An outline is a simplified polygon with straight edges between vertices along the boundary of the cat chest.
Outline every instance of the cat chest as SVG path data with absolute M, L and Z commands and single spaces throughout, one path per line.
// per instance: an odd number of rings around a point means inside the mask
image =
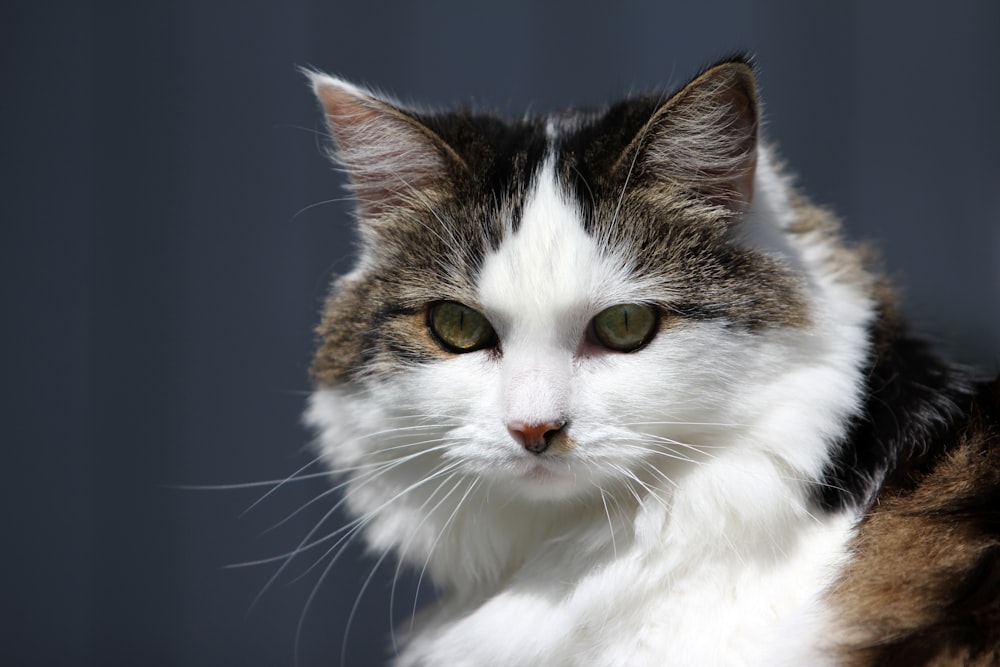
M 438 610 L 409 638 L 398 665 L 631 665 L 734 665 L 823 664 L 822 655 L 816 652 L 828 630 L 823 594 L 840 568 L 842 549 L 803 549 L 779 563 L 760 564 L 731 562 L 723 558 L 678 566 L 629 554 L 572 583 L 558 572 L 522 578 L 478 605 L 455 606 Z M 820 542 L 845 542 L 848 531 L 830 526 Z

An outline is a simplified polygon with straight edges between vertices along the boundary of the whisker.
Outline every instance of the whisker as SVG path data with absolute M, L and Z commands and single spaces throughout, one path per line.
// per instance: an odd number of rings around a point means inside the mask
M 346 656 L 347 646 L 350 633 L 350 629 L 362 598 L 377 571 L 391 552 L 386 549 L 380 556 L 372 567 L 369 573 L 365 579 L 358 593 L 352 606 L 346 623 L 344 627 L 344 634 L 342 642 L 340 657 L 340 665 L 347 665 Z M 324 570 L 323 577 L 321 577 L 320 583 L 336 560 L 332 560 L 330 564 Z
M 297 624 L 294 642 L 293 657 L 293 663 L 296 667 L 299 663 L 299 648 L 301 644 L 301 638 L 305 620 L 319 590 L 335 564 L 336 560 L 331 560 L 331 562 L 325 567 L 305 602 Z
M 347 473 L 363 471 L 395 462 L 405 462 L 426 454 L 440 451 L 447 448 L 446 443 L 461 441 L 459 437 L 438 437 L 386 448 L 375 451 L 372 455 L 381 455 L 392 451 L 427 445 L 433 443 L 443 443 L 437 446 L 425 449 L 397 458 L 388 458 L 384 460 L 372 461 L 342 468 L 331 468 L 329 472 L 331 476 L 339 477 Z
M 680 486 L 665 473 L 657 468 L 649 462 L 641 462 L 643 468 L 655 476 L 661 479 L 674 488 L 678 488 Z
M 236 483 L 212 485 L 170 485 L 166 487 L 174 490 L 195 491 L 218 491 L 237 490 L 270 486 L 278 486 L 293 482 L 304 481 L 325 477 L 329 477 L 331 473 L 327 471 L 307 474 L 282 479 L 266 480 L 255 482 Z
M 623 203 L 625 195 L 636 165 L 639 154 L 642 152 L 638 147 L 634 153 L 620 193 L 612 219 L 609 228 L 613 230 L 616 226 Z M 638 143 L 640 147 L 645 138 L 648 128 L 644 126 L 642 134 L 639 138 Z
M 395 605 L 396 585 L 403 565 L 405 553 L 416 537 L 420 528 L 456 490 L 461 482 L 457 482 L 429 511 L 424 511 L 427 505 L 440 490 L 458 474 L 456 471 L 443 480 L 420 508 L 420 512 L 423 517 L 414 529 L 410 537 L 400 550 L 400 554 L 393 577 L 393 581 L 390 593 L 389 611 L 390 619 L 392 618 Z M 397 648 L 394 626 L 390 626 L 390 637 L 394 652 Z M 431 548 L 431 553 L 437 543 L 436 539 Z
M 702 426 L 732 428 L 740 428 L 746 426 L 742 424 L 714 422 L 695 422 L 673 421 L 637 421 L 623 423 L 624 426 L 645 426 L 656 425 L 679 426 Z
M 292 558 L 299 553 L 312 548 L 327 541 L 340 532 L 349 528 L 361 519 L 355 519 L 333 532 L 314 542 L 306 544 L 318 527 L 338 509 L 347 502 L 348 497 L 344 496 L 326 513 L 319 523 L 293 551 L 259 560 L 229 565 L 225 568 L 237 568 L 260 565 Z M 357 482 L 359 478 L 355 477 L 340 483 L 331 488 L 325 490 L 319 495 L 302 505 L 285 518 L 265 531 L 269 532 L 282 525 L 319 500 L 336 492 L 345 487 Z M 367 477 L 361 480 L 360 488 L 390 470 L 408 462 L 419 455 L 433 451 L 427 450 L 403 459 L 399 459 L 381 463 L 381 467 L 367 472 Z M 374 510 L 376 512 L 382 509 L 405 492 L 405 490 Z
M 293 214 L 289 220 L 291 222 L 296 221 L 298 217 L 310 210 L 322 206 L 337 203 L 349 202 L 353 201 L 353 198 L 349 196 L 341 197 L 332 198 L 312 203 L 301 208 L 297 212 Z
M 479 479 L 477 478 L 472 480 L 469 487 L 463 495 L 448 518 L 443 525 L 441 530 L 432 545 L 419 574 L 414 595 L 414 602 L 411 617 L 411 631 L 413 622 L 416 616 L 419 592 L 431 557 L 440 539 L 444 534 L 472 491 L 479 484 Z
M 641 480 L 638 476 L 631 472 L 618 466 L 616 468 L 630 479 L 638 484 L 645 492 L 662 506 L 665 510 L 669 511 L 669 504 L 650 486 Z M 670 479 L 664 476 L 665 481 L 676 486 Z M 637 501 L 641 504 L 642 502 L 636 494 Z M 636 493 L 629 487 L 633 492 L 633 496 Z
M 655 445 L 660 448 L 644 447 L 634 443 L 623 443 L 622 446 L 632 449 L 662 456 L 684 462 L 700 465 L 705 465 L 709 461 L 703 461 L 684 455 L 679 452 L 657 442 L 647 444 Z M 789 474 L 778 474 L 777 478 L 786 481 L 795 482 L 817 487 L 833 489 L 843 491 L 844 489 L 838 485 L 812 478 Z M 702 451 L 704 446 L 696 446 L 664 438 L 639 433 L 638 435 L 644 440 L 648 438 L 664 441 L 669 444 L 688 448 L 710 459 L 718 458 L 709 452 Z M 675 482 L 665 477 L 672 485 L 676 486 Z M 660 470 L 657 474 L 663 474 Z
M 363 464 L 331 473 L 339 475 L 349 471 L 355 472 L 362 471 L 362 475 L 356 475 L 351 478 L 337 484 L 302 505 L 286 517 L 266 530 L 265 534 L 285 524 L 307 508 L 311 506 L 323 498 L 347 486 L 361 482 L 360 487 L 372 480 L 419 457 L 439 451 L 446 448 L 443 444 L 399 458 Z M 334 508 L 338 507 L 347 501 L 345 496 Z M 436 440 L 429 440 L 418 444 L 427 444 Z
M 609 531 L 612 543 L 613 553 L 615 560 L 618 558 L 614 527 L 608 507 L 606 495 L 604 489 L 598 486 L 598 488 L 608 522 Z
M 639 480 L 631 473 L 622 467 L 614 463 L 611 467 L 623 475 L 625 483 L 625 487 L 633 497 L 637 503 L 641 505 L 642 499 L 631 485 L 628 482 L 628 478 L 637 481 Z
M 651 448 L 632 443 L 623 443 L 622 446 L 632 450 L 652 454 L 687 463 L 700 464 L 706 463 L 666 448 L 656 449 Z
M 358 535 L 363 528 L 373 521 L 380 512 L 395 501 L 425 484 L 459 467 L 460 462 L 452 462 L 412 484 L 375 509 L 358 518 L 351 522 L 353 525 L 349 532 L 343 536 L 317 559 L 315 563 L 295 579 L 300 579 L 317 567 L 322 560 L 339 548 L 338 552 L 334 555 L 333 560 L 339 559 L 346 547 L 354 537 Z
M 296 580 L 309 573 L 328 555 L 341 545 L 345 548 L 350 542 L 374 517 L 378 513 L 401 496 L 418 487 L 426 481 L 436 476 L 432 475 L 408 487 L 363 517 L 359 517 L 319 539 L 310 541 L 326 521 L 349 499 L 346 495 L 331 508 L 307 534 L 293 551 L 278 556 L 227 566 L 227 569 L 259 565 L 274 562 L 283 561 L 251 602 L 250 608 L 252 610 L 266 592 L 290 565 L 295 556 L 335 538 L 339 534 L 344 533 L 321 557 L 301 575 Z M 332 559 L 336 561 L 343 549 Z M 369 483 L 372 478 L 364 480 L 364 484 Z M 332 491 L 328 489 L 324 496 Z M 381 474 L 384 469 L 374 474 Z M 396 460 L 395 465 L 401 464 Z
M 299 480 L 298 475 L 316 463 L 322 460 L 322 456 L 317 456 L 299 469 L 287 478 L 270 489 L 244 510 L 240 515 L 240 519 L 251 511 L 267 498 L 276 492 L 292 479 Z M 320 477 L 323 473 L 313 473 L 308 477 Z
M 455 468 L 459 465 L 455 463 L 445 467 L 437 474 L 429 476 L 412 485 L 379 508 L 352 522 L 355 526 L 349 533 L 339 540 L 338 544 L 346 539 L 339 551 L 333 556 L 323 569 L 306 602 L 300 615 L 295 638 L 296 650 L 296 665 L 298 658 L 298 648 L 305 619 L 320 588 L 327 577 L 352 539 L 359 534 L 361 529 L 371 521 L 379 510 L 398 498 L 437 476 Z M 349 634 L 349 628 L 357 609 L 360 600 L 380 565 L 391 552 L 386 550 L 376 562 L 364 583 L 352 608 L 345 630 L 344 643 L 342 644 L 341 661 L 343 665 L 346 651 L 346 644 Z M 317 566 L 338 545 L 336 544 L 324 554 L 300 578 Z
M 322 456 L 317 456 L 294 472 L 284 478 L 251 482 L 205 485 L 168 485 L 164 488 L 187 491 L 218 491 L 237 490 L 270 486 L 280 486 L 290 482 L 301 481 L 327 476 L 329 472 L 325 471 L 303 475 L 298 474 L 322 460 Z
M 654 441 L 685 448 L 696 452 L 710 458 L 716 458 L 705 450 L 712 449 L 729 449 L 723 446 L 694 445 L 663 436 L 644 433 L 636 433 L 636 437 L 648 441 Z

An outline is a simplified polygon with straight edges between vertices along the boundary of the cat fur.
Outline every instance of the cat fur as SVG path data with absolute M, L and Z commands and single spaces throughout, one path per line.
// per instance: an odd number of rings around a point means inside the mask
M 324 310 L 312 372 L 316 387 L 306 415 L 322 455 L 344 487 L 346 506 L 371 553 L 391 555 L 432 579 L 440 597 L 402 630 L 395 665 L 759 665 L 996 664 L 1000 657 L 1000 467 L 997 386 L 972 382 L 911 335 L 870 253 L 843 240 L 836 219 L 797 192 L 771 147 L 762 141 L 753 66 L 736 58 L 717 64 L 671 95 L 636 96 L 600 112 L 573 111 L 514 121 L 463 110 L 428 114 L 331 76 L 308 73 L 331 130 L 334 157 L 347 173 L 356 202 L 361 249 L 355 269 L 337 280 Z M 589 323 L 603 308 L 622 303 L 650 303 L 661 313 L 655 338 L 634 353 L 601 350 L 586 338 Z M 498 346 L 465 354 L 446 351 L 428 329 L 428 306 L 444 300 L 461 302 L 486 316 L 498 335 Z M 566 422 L 542 454 L 531 453 L 511 437 L 510 423 Z

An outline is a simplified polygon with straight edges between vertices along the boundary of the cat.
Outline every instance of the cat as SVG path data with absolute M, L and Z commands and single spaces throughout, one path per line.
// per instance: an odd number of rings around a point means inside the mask
M 945 362 L 910 332 L 871 252 L 844 240 L 835 217 L 798 193 L 771 146 L 761 140 L 755 68 L 746 57 L 715 63 L 672 94 L 632 97 L 599 112 L 572 111 L 516 121 L 468 111 L 423 113 L 346 81 L 308 71 L 331 134 L 333 157 L 346 172 L 356 204 L 361 253 L 354 269 L 336 281 L 318 327 L 319 343 L 311 370 L 315 386 L 306 415 L 325 463 L 344 484 L 345 503 L 370 552 L 391 555 L 432 579 L 441 596 L 401 630 L 396 665 L 1000 665 L 1000 383 L 973 379 Z

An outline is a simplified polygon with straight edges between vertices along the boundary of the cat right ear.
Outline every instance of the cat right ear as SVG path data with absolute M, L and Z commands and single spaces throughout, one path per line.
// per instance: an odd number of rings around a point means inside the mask
M 464 163 L 445 142 L 399 105 L 343 80 L 307 69 L 306 74 L 321 105 L 334 143 L 333 159 L 343 167 L 349 178 L 362 219 L 372 220 L 403 207 L 425 207 L 442 186 L 450 168 Z
M 708 69 L 659 106 L 619 161 L 630 171 L 633 164 L 660 178 L 687 185 L 691 191 L 735 213 L 745 210 L 752 202 L 759 124 L 759 109 L 753 67 L 743 59 L 721 63 Z

